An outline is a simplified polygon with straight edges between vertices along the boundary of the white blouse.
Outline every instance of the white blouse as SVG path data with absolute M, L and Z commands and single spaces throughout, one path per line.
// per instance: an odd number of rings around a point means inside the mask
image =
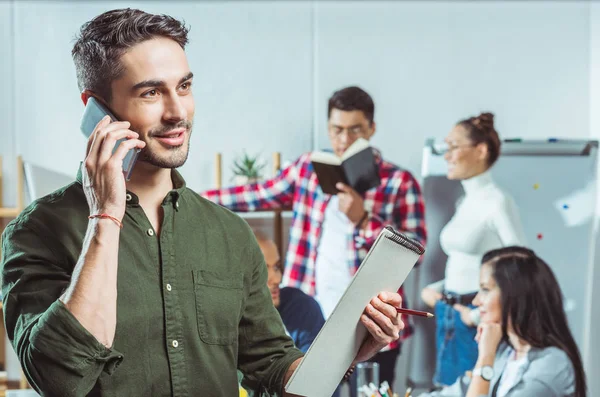
M 465 192 L 465 196 L 459 204 L 453 217 L 441 231 L 440 242 L 442 249 L 448 256 L 445 274 L 445 279 L 429 286 L 440 291 L 444 290 L 460 294 L 465 294 L 477 292 L 479 288 L 479 272 L 483 255 L 490 250 L 511 245 L 526 245 L 526 240 L 516 205 L 511 197 L 500 189 L 494 182 L 489 171 L 461 182 Z

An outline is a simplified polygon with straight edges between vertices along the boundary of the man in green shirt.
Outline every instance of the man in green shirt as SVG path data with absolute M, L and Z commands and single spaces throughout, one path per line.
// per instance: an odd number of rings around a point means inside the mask
M 187 40 L 187 28 L 171 17 L 129 9 L 108 11 L 84 25 L 72 52 L 84 105 L 92 96 L 107 106 L 120 122 L 111 122 L 107 117 L 98 123 L 88 142 L 86 157 L 75 182 L 35 202 L 6 227 L 2 240 L 2 289 L 7 333 L 31 385 L 44 396 L 235 396 L 238 392 L 236 367 L 244 374 L 244 386 L 253 390 L 286 396 L 283 388 L 302 356 L 284 330 L 267 287 L 267 272 L 261 252 L 250 228 L 240 217 L 192 192 L 176 170 L 187 158 L 194 111 L 191 73 L 184 50 Z M 370 332 L 355 361 L 365 360 L 397 337 L 403 326 L 394 309 L 402 304 L 399 294 L 384 292 L 370 302 L 361 320 Z M 142 149 L 130 179 L 126 181 L 121 167 L 128 150 Z

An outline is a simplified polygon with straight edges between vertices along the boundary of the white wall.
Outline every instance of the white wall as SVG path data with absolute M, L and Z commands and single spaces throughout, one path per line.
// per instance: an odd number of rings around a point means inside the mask
M 6 192 L 4 199 L 9 201 L 10 205 L 14 199 L 15 195 L 14 189 L 16 152 L 14 147 L 15 135 L 14 119 L 15 113 L 13 104 L 14 102 L 14 73 L 13 66 L 14 62 L 13 53 L 14 46 L 13 23 L 13 15 L 12 17 L 13 5 L 9 2 L 0 2 L 0 53 L 4 55 L 0 57 L 0 76 L 4 76 L 2 87 L 2 95 L 0 95 L 0 120 L 2 120 L 2 126 L 0 129 L 0 154 L 3 160 L 3 180 L 0 181 L 3 185 L 3 192 Z
M 318 101 L 319 143 L 326 144 L 325 126 L 327 97 L 332 90 L 345 84 L 359 83 L 374 95 L 379 130 L 373 142 L 384 148 L 389 158 L 415 172 L 419 170 L 423 143 L 426 137 L 445 135 L 458 119 L 485 110 L 496 113 L 498 130 L 503 137 L 543 138 L 550 136 L 583 137 L 589 136 L 589 67 L 588 4 L 584 2 L 565 3 L 536 1 L 532 2 L 384 2 L 370 3 L 334 1 L 317 6 Z
M 214 186 L 213 173 L 215 152 L 223 152 L 226 182 L 233 156 L 247 149 L 249 153 L 263 152 L 270 161 L 272 151 L 280 151 L 285 158 L 292 158 L 311 148 L 310 134 L 311 124 L 311 64 L 311 3 L 229 3 L 225 4 L 180 2 L 172 2 L 167 6 L 157 2 L 148 2 L 134 5 L 151 12 L 167 12 L 186 21 L 192 28 L 190 33 L 189 60 L 195 75 L 196 120 L 192 143 L 192 155 L 182 170 L 190 186 L 198 190 Z M 19 66 L 14 73 L 14 80 L 19 82 L 15 103 L 15 119 L 28 121 L 14 132 L 18 152 L 29 160 L 64 173 L 75 174 L 85 146 L 85 140 L 78 128 L 83 106 L 79 98 L 70 52 L 75 34 L 82 23 L 105 10 L 125 5 L 121 3 L 105 5 L 99 2 L 21 2 L 15 3 L 15 34 L 16 62 Z
M 229 181 L 232 158 L 246 148 L 249 153 L 262 152 L 268 161 L 273 151 L 281 151 L 284 160 L 291 160 L 307 150 L 328 145 L 326 134 L 326 101 L 335 89 L 358 83 L 375 97 L 378 131 L 373 141 L 388 158 L 419 175 L 422 145 L 426 137 L 442 137 L 458 119 L 489 109 L 497 115 L 497 127 L 503 137 L 544 138 L 549 137 L 600 138 L 600 61 L 600 5 L 592 2 L 522 1 L 429 1 L 425 2 L 279 1 L 125 2 L 67 1 L 0 1 L 0 46 L 0 74 L 5 77 L 0 102 L 0 155 L 4 156 L 5 204 L 15 204 L 14 163 L 16 155 L 58 172 L 74 175 L 86 143 L 78 128 L 83 107 L 80 102 L 70 52 L 79 25 L 107 9 L 130 6 L 183 18 L 191 27 L 188 55 L 195 78 L 196 117 L 190 159 L 182 169 L 190 187 L 199 191 L 214 186 L 213 154 L 223 152 L 225 182 Z
M 13 16 L 14 8 L 12 2 L 0 2 L 0 54 L 5 55 L 0 57 L 0 76 L 4 76 L 0 98 L 0 119 L 2 123 L 0 130 L 0 153 L 3 163 L 3 185 L 4 191 L 14 200 L 15 195 L 14 190 L 17 152 L 14 147 L 16 138 L 15 129 L 14 91 L 16 83 L 12 77 L 14 73 L 14 59 L 13 55 L 14 47 L 14 33 Z M 8 340 L 5 338 L 5 369 L 7 373 L 8 379 L 20 379 L 20 367 L 17 357 Z M 7 204 L 15 204 L 13 201 Z
M 600 341 L 597 336 L 599 330 L 592 326 L 600 316 L 600 271 L 600 186 L 598 186 L 596 217 L 596 224 L 599 231 L 596 235 L 595 258 L 596 256 L 594 270 L 590 275 L 590 282 L 593 286 L 590 290 L 592 294 L 588 302 L 593 303 L 589 310 L 589 323 L 587 341 L 589 348 L 583 354 L 587 370 L 587 379 L 591 397 L 600 394 L 600 378 L 596 375 L 600 374 Z M 591 138 L 600 140 L 600 3 L 592 2 L 590 6 L 590 120 Z
M 600 3 L 593 1 L 590 5 L 590 89 L 590 125 L 591 137 L 600 138 Z
M 183 17 L 192 28 L 188 56 L 196 76 L 195 91 L 197 110 L 190 161 L 181 169 L 193 189 L 201 190 L 214 186 L 214 153 L 224 152 L 224 183 L 229 181 L 232 158 L 246 148 L 250 154 L 261 152 L 269 162 L 273 151 L 281 151 L 284 160 L 292 160 L 304 151 L 328 145 L 325 127 L 327 99 L 335 89 L 358 83 L 375 98 L 378 130 L 373 143 L 382 148 L 385 156 L 418 174 L 422 145 L 426 136 L 443 136 L 456 120 L 486 109 L 496 113 L 499 132 L 505 137 L 588 137 L 589 133 L 589 8 L 588 2 L 383 2 L 236 2 L 145 2 L 132 3 L 137 8 Z M 14 47 L 15 58 L 1 69 L 16 82 L 14 98 L 2 95 L 4 120 L 15 120 L 16 128 L 2 130 L 2 155 L 22 154 L 25 159 L 60 172 L 74 174 L 84 149 L 84 139 L 77 128 L 82 110 L 70 54 L 74 36 L 81 24 L 101 12 L 114 7 L 131 6 L 131 2 L 36 2 L 14 1 L 14 35 L 2 42 Z M 7 203 L 15 203 L 14 188 L 5 193 Z M 15 171 L 6 166 L 10 177 Z

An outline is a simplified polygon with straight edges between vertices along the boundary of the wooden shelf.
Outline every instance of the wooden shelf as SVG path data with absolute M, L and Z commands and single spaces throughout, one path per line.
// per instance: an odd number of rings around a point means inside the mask
M 3 207 L 3 180 L 2 159 L 0 156 L 0 219 L 5 218 L 14 218 L 18 216 L 25 207 L 24 188 L 24 170 L 22 157 L 18 155 L 16 165 L 16 179 L 17 177 L 16 186 L 17 203 L 16 207 Z M 0 320 L 1 325 L 0 328 L 0 361 L 5 368 L 6 364 L 6 353 L 4 349 L 5 345 L 6 333 L 4 326 L 4 322 Z M 24 375 L 23 371 L 21 371 L 21 378 L 17 381 L 19 389 L 24 389 L 28 388 L 28 383 Z M 6 394 L 6 383 L 4 390 L 0 390 L 0 397 Z M 0 302 L 0 316 L 3 316 L 3 309 L 2 302 Z M 2 253 L 0 248 L 0 258 Z M 10 384 L 10 381 L 5 382 Z
M 274 241 L 280 252 L 282 259 L 285 255 L 283 248 L 284 243 L 283 238 L 283 218 L 289 218 L 293 217 L 292 208 L 285 207 L 273 210 L 259 210 L 243 212 L 235 212 L 241 217 L 247 221 L 253 219 L 267 219 L 272 218 L 273 220 Z M 215 182 L 217 190 L 222 188 L 222 153 L 216 153 L 215 158 Z M 281 156 L 280 152 L 274 152 L 272 155 L 272 170 L 273 176 L 276 176 L 281 169 Z
M 19 208 L 0 208 L 0 218 L 13 218 L 18 216 L 21 211 Z
M 16 171 L 17 177 L 16 185 L 17 201 L 17 207 L 3 207 L 3 178 L 2 159 L 0 156 L 0 218 L 12 218 L 17 217 L 24 208 L 24 174 L 23 161 L 21 156 L 17 156 L 17 167 Z

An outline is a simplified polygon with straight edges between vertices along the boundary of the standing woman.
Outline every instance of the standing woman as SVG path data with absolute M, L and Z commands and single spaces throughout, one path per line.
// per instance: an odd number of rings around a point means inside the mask
M 448 257 L 444 279 L 424 288 L 421 295 L 424 302 L 435 309 L 437 321 L 436 340 L 437 356 L 434 383 L 439 386 L 452 384 L 460 374 L 472 369 L 477 359 L 477 344 L 474 339 L 479 321 L 479 311 L 471 303 L 478 290 L 480 265 L 483 255 L 489 250 L 511 245 L 526 245 L 525 239 L 516 205 L 511 197 L 497 186 L 492 178 L 490 169 L 499 157 L 501 143 L 497 132 L 494 127 L 494 116 L 490 113 L 483 113 L 478 116 L 465 119 L 456 124 L 445 139 L 447 150 L 444 156 L 448 164 L 448 179 L 461 181 L 465 194 L 453 217 L 443 229 L 440 236 L 441 247 Z

